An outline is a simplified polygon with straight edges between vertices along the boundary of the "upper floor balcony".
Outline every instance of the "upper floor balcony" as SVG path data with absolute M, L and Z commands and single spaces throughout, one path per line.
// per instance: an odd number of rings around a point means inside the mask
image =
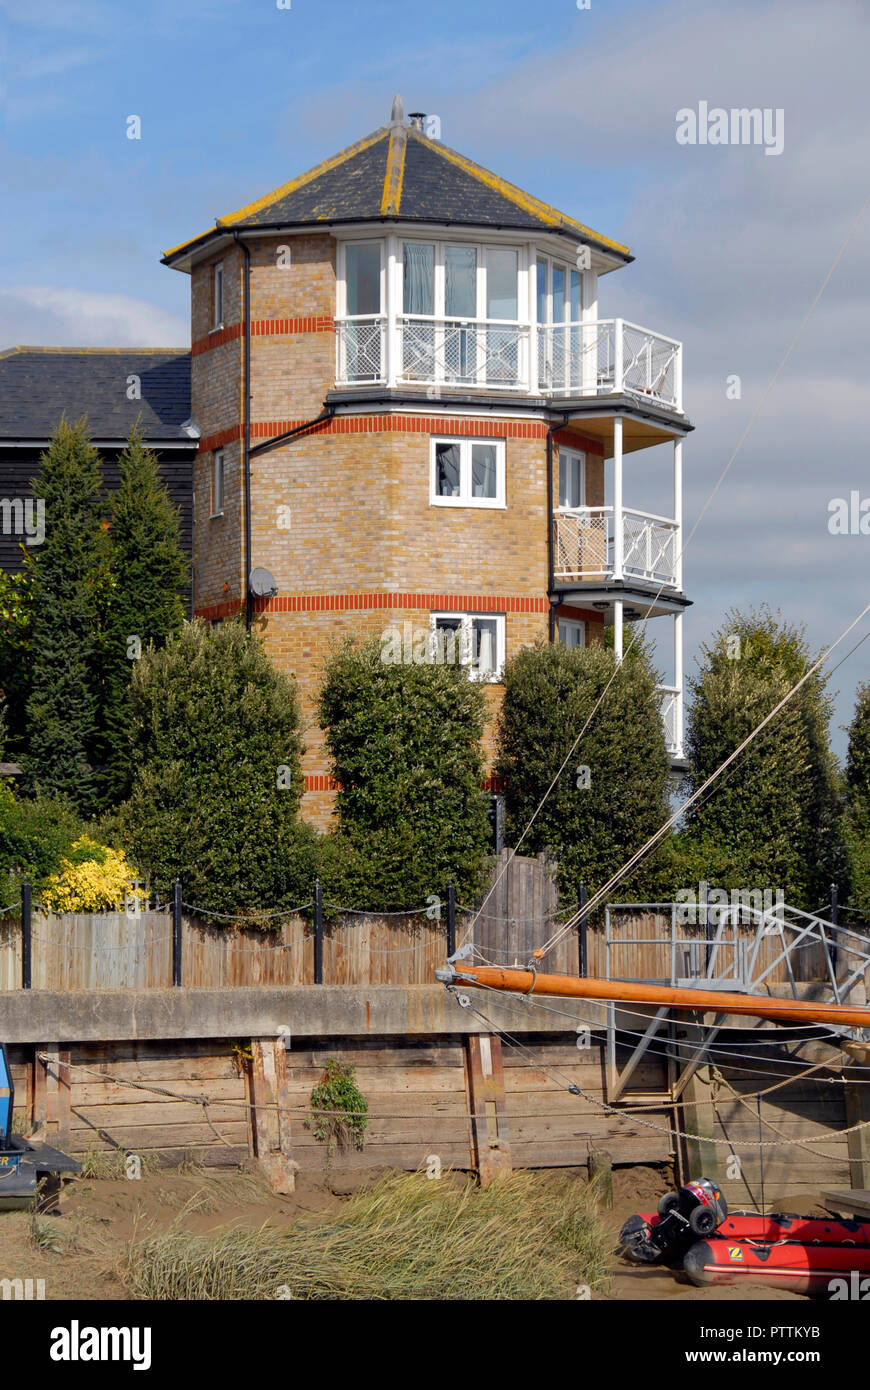
M 336 383 L 339 388 L 378 385 L 419 388 L 435 399 L 441 390 L 460 390 L 573 399 L 625 396 L 675 412 L 682 412 L 682 344 L 622 318 L 542 323 L 473 318 L 449 318 L 405 313 L 394 315 L 354 315 L 336 319 L 337 350 Z
M 675 589 L 680 587 L 679 562 L 679 524 L 677 520 L 630 508 L 607 506 L 582 506 L 573 508 L 559 508 L 554 515 L 554 575 L 557 582 L 570 584 L 635 579 L 654 586 Z

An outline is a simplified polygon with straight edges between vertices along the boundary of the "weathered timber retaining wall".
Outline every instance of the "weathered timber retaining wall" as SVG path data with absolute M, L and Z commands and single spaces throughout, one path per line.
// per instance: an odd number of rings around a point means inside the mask
M 337 1158 L 336 1167 L 416 1169 L 436 1154 L 443 1165 L 491 1172 L 508 1162 L 519 1167 L 572 1167 L 586 1164 L 591 1151 L 606 1151 L 616 1164 L 682 1162 L 684 1170 L 720 1178 L 730 1204 L 750 1207 L 760 1196 L 758 1153 L 740 1144 L 757 1136 L 757 1117 L 734 1099 L 726 1085 L 710 1086 L 707 1068 L 692 1078 L 677 1112 L 667 1106 L 668 1062 L 662 1054 L 647 1053 L 615 1115 L 600 1109 L 613 1087 L 606 1070 L 605 1007 L 592 1001 L 564 1001 L 558 1029 L 540 1033 L 542 1015 L 517 999 L 474 995 L 482 1019 L 440 987 L 375 985 L 94 992 L 15 991 L 0 1000 L 0 1034 L 10 1047 L 18 1118 L 75 1152 L 116 1148 L 225 1165 L 256 1155 L 278 1186 L 293 1170 L 320 1171 L 325 1149 L 303 1122 L 327 1056 L 352 1064 L 371 1113 L 365 1147 Z M 854 1161 L 854 1145 L 838 1134 L 848 1122 L 844 1087 L 808 1080 L 781 1087 L 761 1102 L 764 1139 L 826 1137 L 814 1148 L 781 1147 L 765 1151 L 765 1197 L 817 1193 L 825 1185 L 868 1186 L 869 1164 Z M 676 1140 L 671 1124 L 728 1142 L 721 1146 Z M 752 1085 L 773 1085 L 787 1073 L 772 1057 Z M 577 1048 L 575 1027 L 590 1023 L 589 1047 Z M 527 1052 L 499 1042 L 502 1028 L 521 1040 Z M 722 1068 L 737 1090 L 746 1090 L 747 1078 Z M 624 1067 L 629 1051 L 618 1049 L 617 1073 Z M 585 1096 L 568 1093 L 568 1084 L 579 1085 Z M 150 1085 L 171 1095 L 140 1089 Z

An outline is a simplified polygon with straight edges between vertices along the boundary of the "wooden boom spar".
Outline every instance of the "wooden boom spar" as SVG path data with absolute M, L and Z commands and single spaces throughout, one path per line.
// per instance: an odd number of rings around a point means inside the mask
M 870 1027 L 870 1008 L 807 1000 L 781 999 L 720 991 L 538 973 L 532 970 L 472 965 L 462 961 L 457 966 L 451 963 L 435 972 L 436 978 L 445 983 L 453 983 L 522 994 L 649 1004 L 687 1010 L 753 1016 L 774 1022 L 806 1024 L 825 1023 L 851 1027 Z

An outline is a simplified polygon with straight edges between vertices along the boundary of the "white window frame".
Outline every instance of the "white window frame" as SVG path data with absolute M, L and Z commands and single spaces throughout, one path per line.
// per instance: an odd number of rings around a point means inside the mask
M 383 238 L 374 238 L 356 237 L 339 243 L 337 297 L 338 317 L 353 320 L 357 319 L 386 318 L 386 296 L 385 243 Z M 380 261 L 379 287 L 380 291 L 380 307 L 377 314 L 349 315 L 347 311 L 347 250 L 349 246 L 370 245 L 374 242 L 379 247 Z
M 471 316 L 451 315 L 448 322 L 463 323 L 476 321 L 502 325 L 523 325 L 526 321 L 522 311 L 524 301 L 523 277 L 527 270 L 527 247 L 521 243 L 494 243 L 469 240 L 439 239 L 407 235 L 400 238 L 396 260 L 398 281 L 397 292 L 398 317 L 442 322 L 448 320 L 446 309 L 446 249 L 451 248 L 474 249 L 477 259 L 475 315 Z M 432 315 L 404 313 L 404 248 L 406 244 L 433 246 L 434 310 Z M 487 263 L 489 251 L 515 251 L 517 258 L 517 315 L 510 319 L 488 319 L 486 315 L 487 293 Z
M 549 327 L 567 326 L 585 321 L 585 313 L 587 297 L 586 284 L 586 272 L 580 270 L 577 266 L 553 256 L 538 252 L 535 257 L 534 274 L 535 313 L 539 325 Z M 553 315 L 553 268 L 564 270 L 566 278 L 566 311 L 570 311 L 570 275 L 572 271 L 579 276 L 579 306 L 577 319 L 565 318 L 554 324 Z M 545 316 L 542 320 L 538 314 L 537 291 L 537 262 L 547 263 L 547 281 L 545 293 Z
M 432 611 L 430 615 L 430 633 L 433 639 L 433 649 L 438 620 L 460 621 L 459 664 L 466 667 L 469 679 L 485 683 L 496 684 L 502 683 L 505 660 L 505 615 L 486 612 L 465 613 L 442 611 Z M 494 621 L 496 626 L 496 667 L 494 671 L 484 674 L 471 669 L 471 629 L 475 620 Z
M 580 640 L 574 643 L 573 646 L 586 647 L 586 621 L 557 617 L 558 629 L 558 634 L 560 643 L 571 649 L 569 645 L 563 641 L 563 633 L 574 632 L 579 634 Z
M 505 440 L 437 435 L 430 438 L 430 505 L 438 506 L 483 509 L 506 509 L 505 492 Z M 494 445 L 496 452 L 496 498 L 475 498 L 470 495 L 471 477 L 472 447 L 476 444 Z M 437 444 L 459 445 L 460 451 L 460 497 L 446 497 L 437 493 Z
M 225 452 L 222 448 L 213 452 L 211 472 L 210 519 L 223 516 L 224 489 L 225 477 Z
M 587 487 L 586 468 L 587 456 L 585 451 L 560 447 L 558 449 L 558 468 L 557 483 L 559 494 L 556 510 L 560 512 L 573 512 L 576 508 L 562 503 L 561 488 L 561 465 L 564 460 L 579 460 L 580 501 L 577 507 L 582 508 L 586 506 Z
M 212 331 L 216 331 L 224 327 L 224 261 L 216 262 L 213 268 L 212 305 Z

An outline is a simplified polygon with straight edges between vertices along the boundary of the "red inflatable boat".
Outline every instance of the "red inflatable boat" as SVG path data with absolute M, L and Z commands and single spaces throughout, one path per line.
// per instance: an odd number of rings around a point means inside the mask
M 693 1283 L 699 1286 L 717 1284 L 764 1284 L 803 1294 L 827 1294 L 829 1298 L 851 1299 L 870 1298 L 870 1243 L 837 1244 L 805 1243 L 792 1239 L 766 1244 L 745 1239 L 721 1239 L 718 1232 L 716 1237 L 694 1243 L 684 1254 L 684 1268 Z M 800 1223 L 816 1227 L 849 1224 L 814 1221 Z
M 801 1242 L 853 1246 L 870 1246 L 870 1221 L 832 1218 L 809 1218 L 781 1213 L 767 1214 L 735 1212 L 730 1214 L 716 1227 L 715 1235 L 716 1239 L 750 1240 L 769 1245 L 783 1240 Z M 659 1224 L 662 1218 L 656 1213 L 640 1213 L 638 1217 L 652 1228 Z

